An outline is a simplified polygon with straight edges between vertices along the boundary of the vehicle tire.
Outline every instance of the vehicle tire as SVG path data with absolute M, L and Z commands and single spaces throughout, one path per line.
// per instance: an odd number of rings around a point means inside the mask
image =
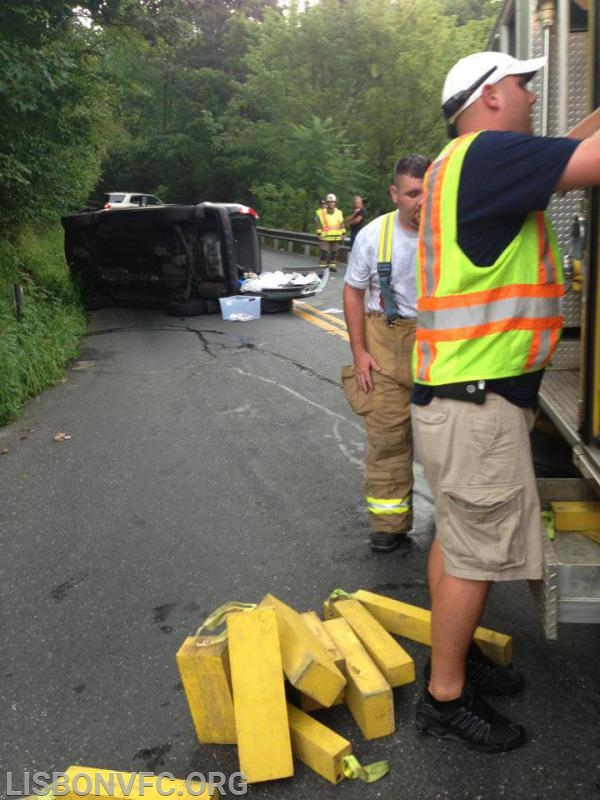
M 81 301 L 85 310 L 92 311 L 98 310 L 112 306 L 112 301 L 110 297 L 107 293 L 100 290 L 98 290 L 92 293 L 86 293 L 81 296 Z
M 261 298 L 261 313 L 264 314 L 290 312 L 293 307 L 293 299 L 286 299 L 278 300 Z
M 76 229 L 93 227 L 96 223 L 97 217 L 97 212 L 83 212 L 63 217 L 62 218 L 63 227 L 66 231 Z
M 112 306 L 112 299 L 108 292 L 100 286 L 96 277 L 81 269 L 71 267 L 70 272 L 72 283 L 78 292 L 81 303 L 84 309 L 89 311 L 96 310 Z
M 191 205 L 167 205 L 165 206 L 151 206 L 145 207 L 149 210 L 151 209 L 153 223 L 168 224 L 181 223 L 190 221 L 194 219 L 194 212 L 195 206 Z
M 214 299 L 205 299 L 206 311 L 203 313 L 209 314 L 213 314 L 220 313 L 221 309 L 219 301 Z
M 167 311 L 169 315 L 179 317 L 195 316 L 207 313 L 206 308 L 207 301 L 198 299 L 180 300 L 171 299 L 169 301 Z

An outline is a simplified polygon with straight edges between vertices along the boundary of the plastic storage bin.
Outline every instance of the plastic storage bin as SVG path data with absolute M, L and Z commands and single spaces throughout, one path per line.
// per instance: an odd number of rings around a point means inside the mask
M 221 309 L 222 319 L 230 321 L 249 321 L 259 319 L 261 315 L 261 301 L 260 297 L 254 296 L 246 296 L 238 295 L 219 299 Z

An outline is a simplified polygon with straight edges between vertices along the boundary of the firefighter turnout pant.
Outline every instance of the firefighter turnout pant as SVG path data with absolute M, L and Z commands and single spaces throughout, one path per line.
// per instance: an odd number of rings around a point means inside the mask
M 399 319 L 390 327 L 384 314 L 369 312 L 365 320 L 366 345 L 368 351 L 381 367 L 381 372 L 372 371 L 373 390 L 366 393 L 358 389 L 353 364 L 342 368 L 342 380 L 344 391 L 353 411 L 364 418 L 367 436 L 365 496 L 371 530 L 391 534 L 408 533 L 412 526 L 413 453 L 410 414 L 410 400 L 412 388 L 412 352 L 415 335 L 416 319 Z
M 337 265 L 337 255 L 339 247 L 341 243 L 340 240 L 331 240 L 319 239 L 319 267 L 323 268 L 328 267 L 331 269 L 336 269 Z

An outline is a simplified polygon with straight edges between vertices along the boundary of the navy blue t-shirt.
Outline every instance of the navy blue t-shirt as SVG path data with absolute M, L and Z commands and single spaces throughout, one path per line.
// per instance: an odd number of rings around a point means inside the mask
M 539 137 L 509 132 L 485 131 L 478 135 L 467 151 L 461 171 L 457 209 L 457 231 L 458 243 L 465 254 L 476 266 L 491 266 L 519 232 L 528 213 L 546 209 L 560 177 L 580 141 L 566 138 Z M 486 381 L 487 388 L 521 407 L 536 407 L 543 370 L 519 376 Z M 418 405 L 427 405 L 433 397 L 431 386 L 415 384 L 411 401 Z

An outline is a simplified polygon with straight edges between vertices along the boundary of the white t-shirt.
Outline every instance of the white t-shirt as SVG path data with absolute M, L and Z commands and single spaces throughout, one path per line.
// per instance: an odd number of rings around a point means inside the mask
M 370 290 L 367 305 L 369 311 L 384 311 L 381 299 L 380 284 L 377 268 L 380 232 L 385 214 L 377 218 L 364 227 L 358 234 L 353 245 L 345 275 L 345 282 L 353 288 Z M 400 227 L 398 211 L 394 223 L 392 241 L 392 253 L 391 284 L 393 297 L 399 314 L 404 317 L 416 317 L 416 258 L 418 231 L 408 231 Z

